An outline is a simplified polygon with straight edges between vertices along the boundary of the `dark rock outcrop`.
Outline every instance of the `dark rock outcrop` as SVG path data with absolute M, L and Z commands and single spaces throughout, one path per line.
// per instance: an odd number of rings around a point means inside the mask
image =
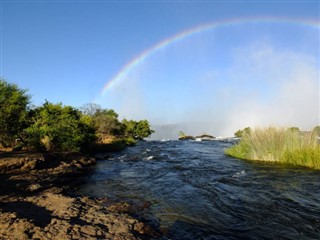
M 185 136 L 181 136 L 177 139 L 182 140 L 195 140 L 195 137 L 194 137 L 190 135 L 183 135 Z

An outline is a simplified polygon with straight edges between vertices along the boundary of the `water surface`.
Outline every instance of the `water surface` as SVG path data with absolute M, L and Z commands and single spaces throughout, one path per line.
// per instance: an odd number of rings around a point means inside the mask
M 239 160 L 224 155 L 224 149 L 230 147 L 232 143 L 214 141 L 206 142 L 184 141 L 171 141 L 165 142 L 152 141 L 148 142 L 140 142 L 137 146 L 128 148 L 124 151 L 113 155 L 111 159 L 99 162 L 92 175 L 87 178 L 87 182 L 80 188 L 79 193 L 87 194 L 92 196 L 144 201 L 150 202 L 151 206 L 147 211 L 155 216 L 159 222 L 164 235 L 163 239 L 289 239 L 320 239 L 320 172 L 304 168 L 257 162 Z

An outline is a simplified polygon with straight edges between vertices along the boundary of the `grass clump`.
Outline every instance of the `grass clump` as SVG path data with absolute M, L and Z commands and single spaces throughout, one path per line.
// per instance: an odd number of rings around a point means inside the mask
M 258 128 L 243 135 L 241 141 L 236 145 L 226 150 L 225 153 L 231 156 L 242 159 L 268 161 L 277 162 L 309 167 L 316 169 L 320 169 L 320 148 L 318 134 L 316 131 L 310 132 L 301 132 L 291 129 L 269 127 L 271 128 Z

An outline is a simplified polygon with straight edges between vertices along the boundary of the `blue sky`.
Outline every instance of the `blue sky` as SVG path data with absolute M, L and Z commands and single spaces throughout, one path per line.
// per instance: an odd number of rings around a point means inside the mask
M 146 118 L 157 124 L 184 122 L 207 122 L 200 131 L 209 131 L 219 134 L 229 134 L 238 128 L 262 124 L 298 125 L 305 129 L 319 123 L 319 28 L 293 23 L 256 23 L 227 26 L 194 35 L 169 46 L 154 54 L 130 71 L 127 75 L 114 89 L 110 89 L 101 96 L 101 90 L 123 67 L 144 51 L 179 33 L 205 24 L 233 19 L 268 17 L 319 22 L 320 8 L 318 1 L 48 1 L 27 1 L 1 0 L 1 77 L 29 90 L 34 104 L 39 105 L 45 101 L 58 102 L 79 107 L 86 103 L 94 101 L 107 108 L 113 108 L 120 113 L 121 117 Z

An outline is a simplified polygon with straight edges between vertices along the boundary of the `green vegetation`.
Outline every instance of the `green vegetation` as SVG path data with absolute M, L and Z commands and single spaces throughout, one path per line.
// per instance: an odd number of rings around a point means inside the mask
M 5 81 L 0 79 L 0 144 L 4 147 L 9 147 L 15 149 L 30 149 L 40 151 L 98 151 L 121 150 L 127 145 L 132 145 L 137 141 L 148 137 L 153 133 L 147 120 L 137 121 L 124 119 L 121 123 L 118 119 L 118 115 L 113 109 L 102 109 L 98 104 L 87 104 L 80 110 L 70 106 L 64 106 L 62 103 L 54 104 L 47 101 L 40 107 L 29 108 L 30 100 L 30 96 L 25 93 L 28 91 L 20 89 L 16 84 L 10 84 Z
M 195 137 L 194 137 L 190 135 L 186 135 L 182 130 L 181 132 L 180 130 L 178 139 L 181 140 L 195 140 Z
M 30 96 L 26 94 L 26 90 L 20 89 L 17 85 L 8 83 L 0 78 L 0 143 L 5 147 L 13 147 L 16 143 L 16 139 L 20 138 L 22 131 L 27 125 L 28 105 L 30 100 Z
M 287 131 L 298 132 L 301 130 L 297 127 L 291 127 L 287 129 L 289 130 Z
M 251 128 L 249 127 L 244 128 L 243 130 L 239 130 L 233 134 L 235 135 L 233 136 L 240 138 L 245 134 L 249 134 L 251 132 Z
M 123 126 L 124 136 L 125 143 L 128 145 L 133 145 L 138 140 L 142 140 L 147 137 L 154 133 L 154 130 L 151 129 L 150 126 L 149 122 L 146 120 L 136 121 L 132 120 L 128 120 L 124 119 L 122 122 Z
M 46 101 L 42 106 L 35 109 L 30 112 L 31 119 L 30 120 L 30 126 L 24 130 L 26 138 L 23 140 L 29 148 L 38 150 L 57 151 L 78 151 L 83 150 L 96 139 L 95 132 L 90 119 L 83 115 L 82 115 L 80 111 L 70 106 L 64 106 L 61 104 L 53 104 Z
M 185 137 L 186 135 L 183 131 L 179 131 L 179 133 L 178 137 L 181 138 Z
M 315 128 L 314 126 L 313 133 L 315 136 L 320 137 L 320 126 L 316 126 Z
M 124 133 L 124 127 L 122 123 L 118 120 L 118 115 L 114 110 L 110 109 L 100 109 L 96 111 L 96 112 L 92 117 L 93 123 L 97 134 L 101 136 L 105 135 L 122 136 Z
M 154 131 L 150 129 L 150 125 L 148 121 L 146 120 L 137 121 L 131 120 L 127 121 L 129 120 L 124 119 L 122 123 L 124 124 L 125 128 L 125 136 L 131 138 L 132 138 L 135 140 L 141 140 L 151 135 Z
M 311 132 L 301 132 L 294 128 L 287 129 L 273 128 L 268 128 L 264 129 L 256 129 L 247 133 L 243 134 L 241 141 L 236 145 L 226 150 L 225 153 L 231 156 L 242 159 L 267 161 L 271 161 L 296 165 L 309 167 L 316 169 L 320 169 L 320 146 L 318 137 L 319 135 L 318 128 L 316 128 Z

